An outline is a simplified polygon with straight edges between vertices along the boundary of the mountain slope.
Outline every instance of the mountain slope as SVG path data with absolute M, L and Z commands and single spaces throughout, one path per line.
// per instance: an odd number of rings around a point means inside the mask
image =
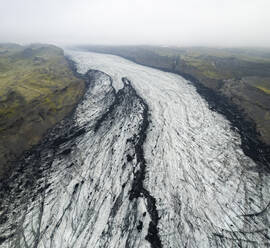
M 82 95 L 84 91 L 84 82 L 74 76 L 73 72 L 61 49 L 50 45 L 32 45 L 26 47 L 14 44 L 0 44 L 0 177 L 12 168 L 12 161 L 16 160 L 24 150 L 28 149 L 39 142 L 43 134 L 51 127 L 59 121 L 71 111 Z

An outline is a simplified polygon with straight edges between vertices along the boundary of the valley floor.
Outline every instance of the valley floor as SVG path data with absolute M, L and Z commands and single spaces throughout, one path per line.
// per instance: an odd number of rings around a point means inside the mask
M 77 108 L 71 120 L 64 121 L 57 126 L 38 149 L 29 154 L 21 164 L 23 174 L 18 172 L 8 195 L 2 191 L 4 201 L 0 209 L 6 215 L 0 222 L 0 239 L 1 247 L 157 247 L 269 247 L 269 217 L 270 181 L 269 174 L 243 153 L 239 134 L 231 126 L 223 116 L 209 109 L 208 104 L 188 81 L 179 76 L 139 65 L 116 56 L 85 52 L 66 51 L 76 64 L 80 73 L 86 73 L 89 80 L 89 87 L 82 101 Z M 28 184 L 30 176 L 36 178 L 32 186 Z

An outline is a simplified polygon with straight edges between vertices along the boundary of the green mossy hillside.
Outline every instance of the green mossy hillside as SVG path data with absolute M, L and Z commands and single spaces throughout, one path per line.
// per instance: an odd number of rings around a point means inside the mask
M 62 49 L 51 45 L 31 45 L 26 47 L 14 44 L 0 44 L 0 178 L 12 165 L 12 161 L 17 160 L 21 153 L 25 150 L 38 143 L 46 131 L 67 115 L 74 107 L 84 92 L 84 82 L 75 76 L 66 58 Z

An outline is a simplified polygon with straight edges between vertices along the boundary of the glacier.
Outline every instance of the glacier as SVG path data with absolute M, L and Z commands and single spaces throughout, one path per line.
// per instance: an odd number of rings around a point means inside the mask
M 88 87 L 84 97 L 70 117 L 60 123 L 50 132 L 41 145 L 26 154 L 6 192 L 2 193 L 2 200 L 0 212 L 5 218 L 0 219 L 0 247 L 39 247 L 43 248 L 64 247 L 193 247 L 270 247 L 269 229 L 270 181 L 267 171 L 260 169 L 256 163 L 243 152 L 239 135 L 224 116 L 210 109 L 207 103 L 197 92 L 192 84 L 180 76 L 140 65 L 117 56 L 80 51 L 67 50 L 66 54 L 75 62 L 78 71 L 88 79 Z

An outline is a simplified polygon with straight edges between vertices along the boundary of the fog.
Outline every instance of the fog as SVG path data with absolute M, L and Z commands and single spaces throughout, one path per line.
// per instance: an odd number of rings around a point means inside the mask
M 0 42 L 10 42 L 25 43 L 42 42 L 58 44 L 95 44 L 126 45 L 141 44 L 191 46 L 270 46 L 270 0 L 264 0 L 146 0 L 0 0 Z

